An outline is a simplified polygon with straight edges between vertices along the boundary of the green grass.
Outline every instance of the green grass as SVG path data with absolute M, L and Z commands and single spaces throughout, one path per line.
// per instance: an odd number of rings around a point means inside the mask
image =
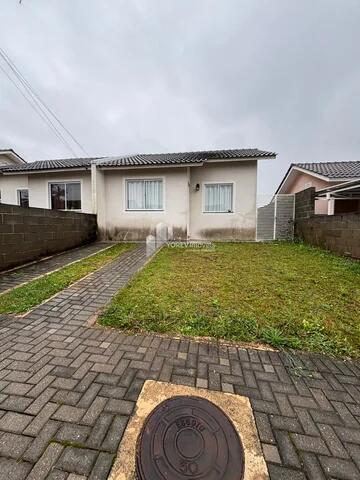
M 0 314 L 18 314 L 26 312 L 75 282 L 98 269 L 117 257 L 134 246 L 131 244 L 117 244 L 107 249 L 63 268 L 50 274 L 43 276 L 28 283 L 11 290 L 0 295 Z
M 288 243 L 266 244 L 217 244 L 214 251 L 207 251 L 177 248 L 163 248 L 143 271 L 138 273 L 126 288 L 118 293 L 107 310 L 99 317 L 100 324 L 117 327 L 134 332 L 144 331 L 197 336 L 206 336 L 234 341 L 257 342 L 266 343 L 276 347 L 293 348 L 342 356 L 360 356 L 360 264 L 302 244 Z

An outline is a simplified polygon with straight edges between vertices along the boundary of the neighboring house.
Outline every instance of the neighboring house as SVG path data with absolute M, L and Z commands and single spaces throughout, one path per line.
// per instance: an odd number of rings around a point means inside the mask
M 303 163 L 291 164 L 286 174 L 276 192 L 276 194 L 289 194 L 296 193 L 310 187 L 315 187 L 316 190 L 321 190 L 348 181 L 360 179 L 360 161 L 346 161 L 342 162 L 333 162 Z M 347 199 L 334 198 L 329 195 L 324 199 L 317 199 L 315 206 L 315 214 L 332 214 L 354 212 L 360 211 L 360 201 L 357 199 L 345 198 Z
M 0 171 L 2 167 L 16 166 L 17 165 L 26 164 L 26 161 L 21 157 L 12 149 L 0 149 Z M 2 199 L 2 195 L 1 186 L 0 188 L 0 204 L 3 200 Z
M 152 154 L 112 157 L 35 161 L 31 163 L 0 168 L 0 188 L 3 193 L 3 203 L 22 204 L 22 198 L 28 197 L 29 206 L 65 210 L 74 210 L 97 214 L 100 238 L 139 240 L 154 232 L 157 224 L 163 223 L 169 227 L 170 236 L 175 239 L 188 239 L 255 240 L 256 225 L 257 160 L 277 158 L 275 153 L 253 149 L 226 150 L 163 154 Z

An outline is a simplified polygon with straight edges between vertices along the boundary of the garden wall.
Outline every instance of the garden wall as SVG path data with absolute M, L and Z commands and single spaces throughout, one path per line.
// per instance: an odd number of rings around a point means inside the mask
M 355 213 L 332 215 L 314 215 L 315 195 L 315 188 L 310 188 L 295 195 L 295 233 L 296 237 L 311 245 L 326 249 L 338 254 L 348 256 L 356 259 L 360 259 L 360 213 Z
M 97 223 L 95 215 L 35 208 L 25 208 L 12 205 L 0 204 L 0 270 L 6 269 L 56 253 L 94 241 L 97 233 Z

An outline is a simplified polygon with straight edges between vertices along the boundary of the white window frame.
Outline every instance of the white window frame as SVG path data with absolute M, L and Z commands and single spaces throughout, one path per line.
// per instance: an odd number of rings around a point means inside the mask
M 230 215 L 235 213 L 235 183 L 233 182 L 219 181 L 207 181 L 209 182 L 204 182 L 202 185 L 202 213 L 206 215 L 210 214 L 211 215 L 215 214 Z M 232 187 L 232 207 L 231 211 L 206 211 L 205 208 L 205 200 L 206 196 L 205 194 L 206 186 L 209 185 L 231 185 Z
M 52 209 L 51 196 L 51 185 L 56 184 L 72 184 L 76 183 L 80 184 L 80 194 L 81 208 L 79 209 L 57 209 L 60 211 L 65 211 L 82 212 L 83 210 L 83 183 L 81 179 L 64 180 L 58 179 L 60 180 L 51 180 L 47 182 L 48 202 L 48 207 L 51 211 Z M 65 190 L 65 206 L 66 204 L 66 188 Z
M 30 205 L 30 194 L 29 189 L 28 187 L 24 187 L 22 188 L 17 188 L 16 191 L 16 197 L 17 205 L 20 206 L 20 192 L 26 190 L 28 191 L 28 197 L 29 207 Z M 26 208 L 28 207 L 24 207 L 22 208 Z
M 165 212 L 165 197 L 166 199 L 165 190 L 165 177 L 143 177 L 139 178 L 135 177 L 124 178 L 124 203 L 125 209 L 124 207 L 125 212 Z M 162 201 L 162 209 L 134 209 L 128 208 L 128 183 L 136 181 L 144 181 L 142 182 L 151 181 L 162 181 L 162 192 L 163 196 Z

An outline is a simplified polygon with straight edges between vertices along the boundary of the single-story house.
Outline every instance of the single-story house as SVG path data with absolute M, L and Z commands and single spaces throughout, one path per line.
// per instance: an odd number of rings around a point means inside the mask
M 315 187 L 316 191 L 321 190 L 349 181 L 360 179 L 360 161 L 345 161 L 341 162 L 298 163 L 291 164 L 288 170 L 278 188 L 275 194 L 293 194 L 310 187 Z M 315 205 L 315 214 L 331 214 L 360 212 L 360 203 L 358 199 L 348 198 L 335 198 L 329 194 L 323 198 L 317 198 Z
M 35 161 L 31 163 L 7 165 L 0 168 L 0 188 L 3 203 L 34 207 L 77 211 L 97 214 L 100 237 L 106 239 L 139 240 L 154 232 L 159 223 L 165 224 L 169 229 L 171 239 L 182 239 L 256 240 L 257 164 L 259 160 L 276 158 L 276 153 L 254 149 L 237 149 L 233 150 L 203 151 L 182 153 L 144 154 L 114 157 L 102 157 Z

